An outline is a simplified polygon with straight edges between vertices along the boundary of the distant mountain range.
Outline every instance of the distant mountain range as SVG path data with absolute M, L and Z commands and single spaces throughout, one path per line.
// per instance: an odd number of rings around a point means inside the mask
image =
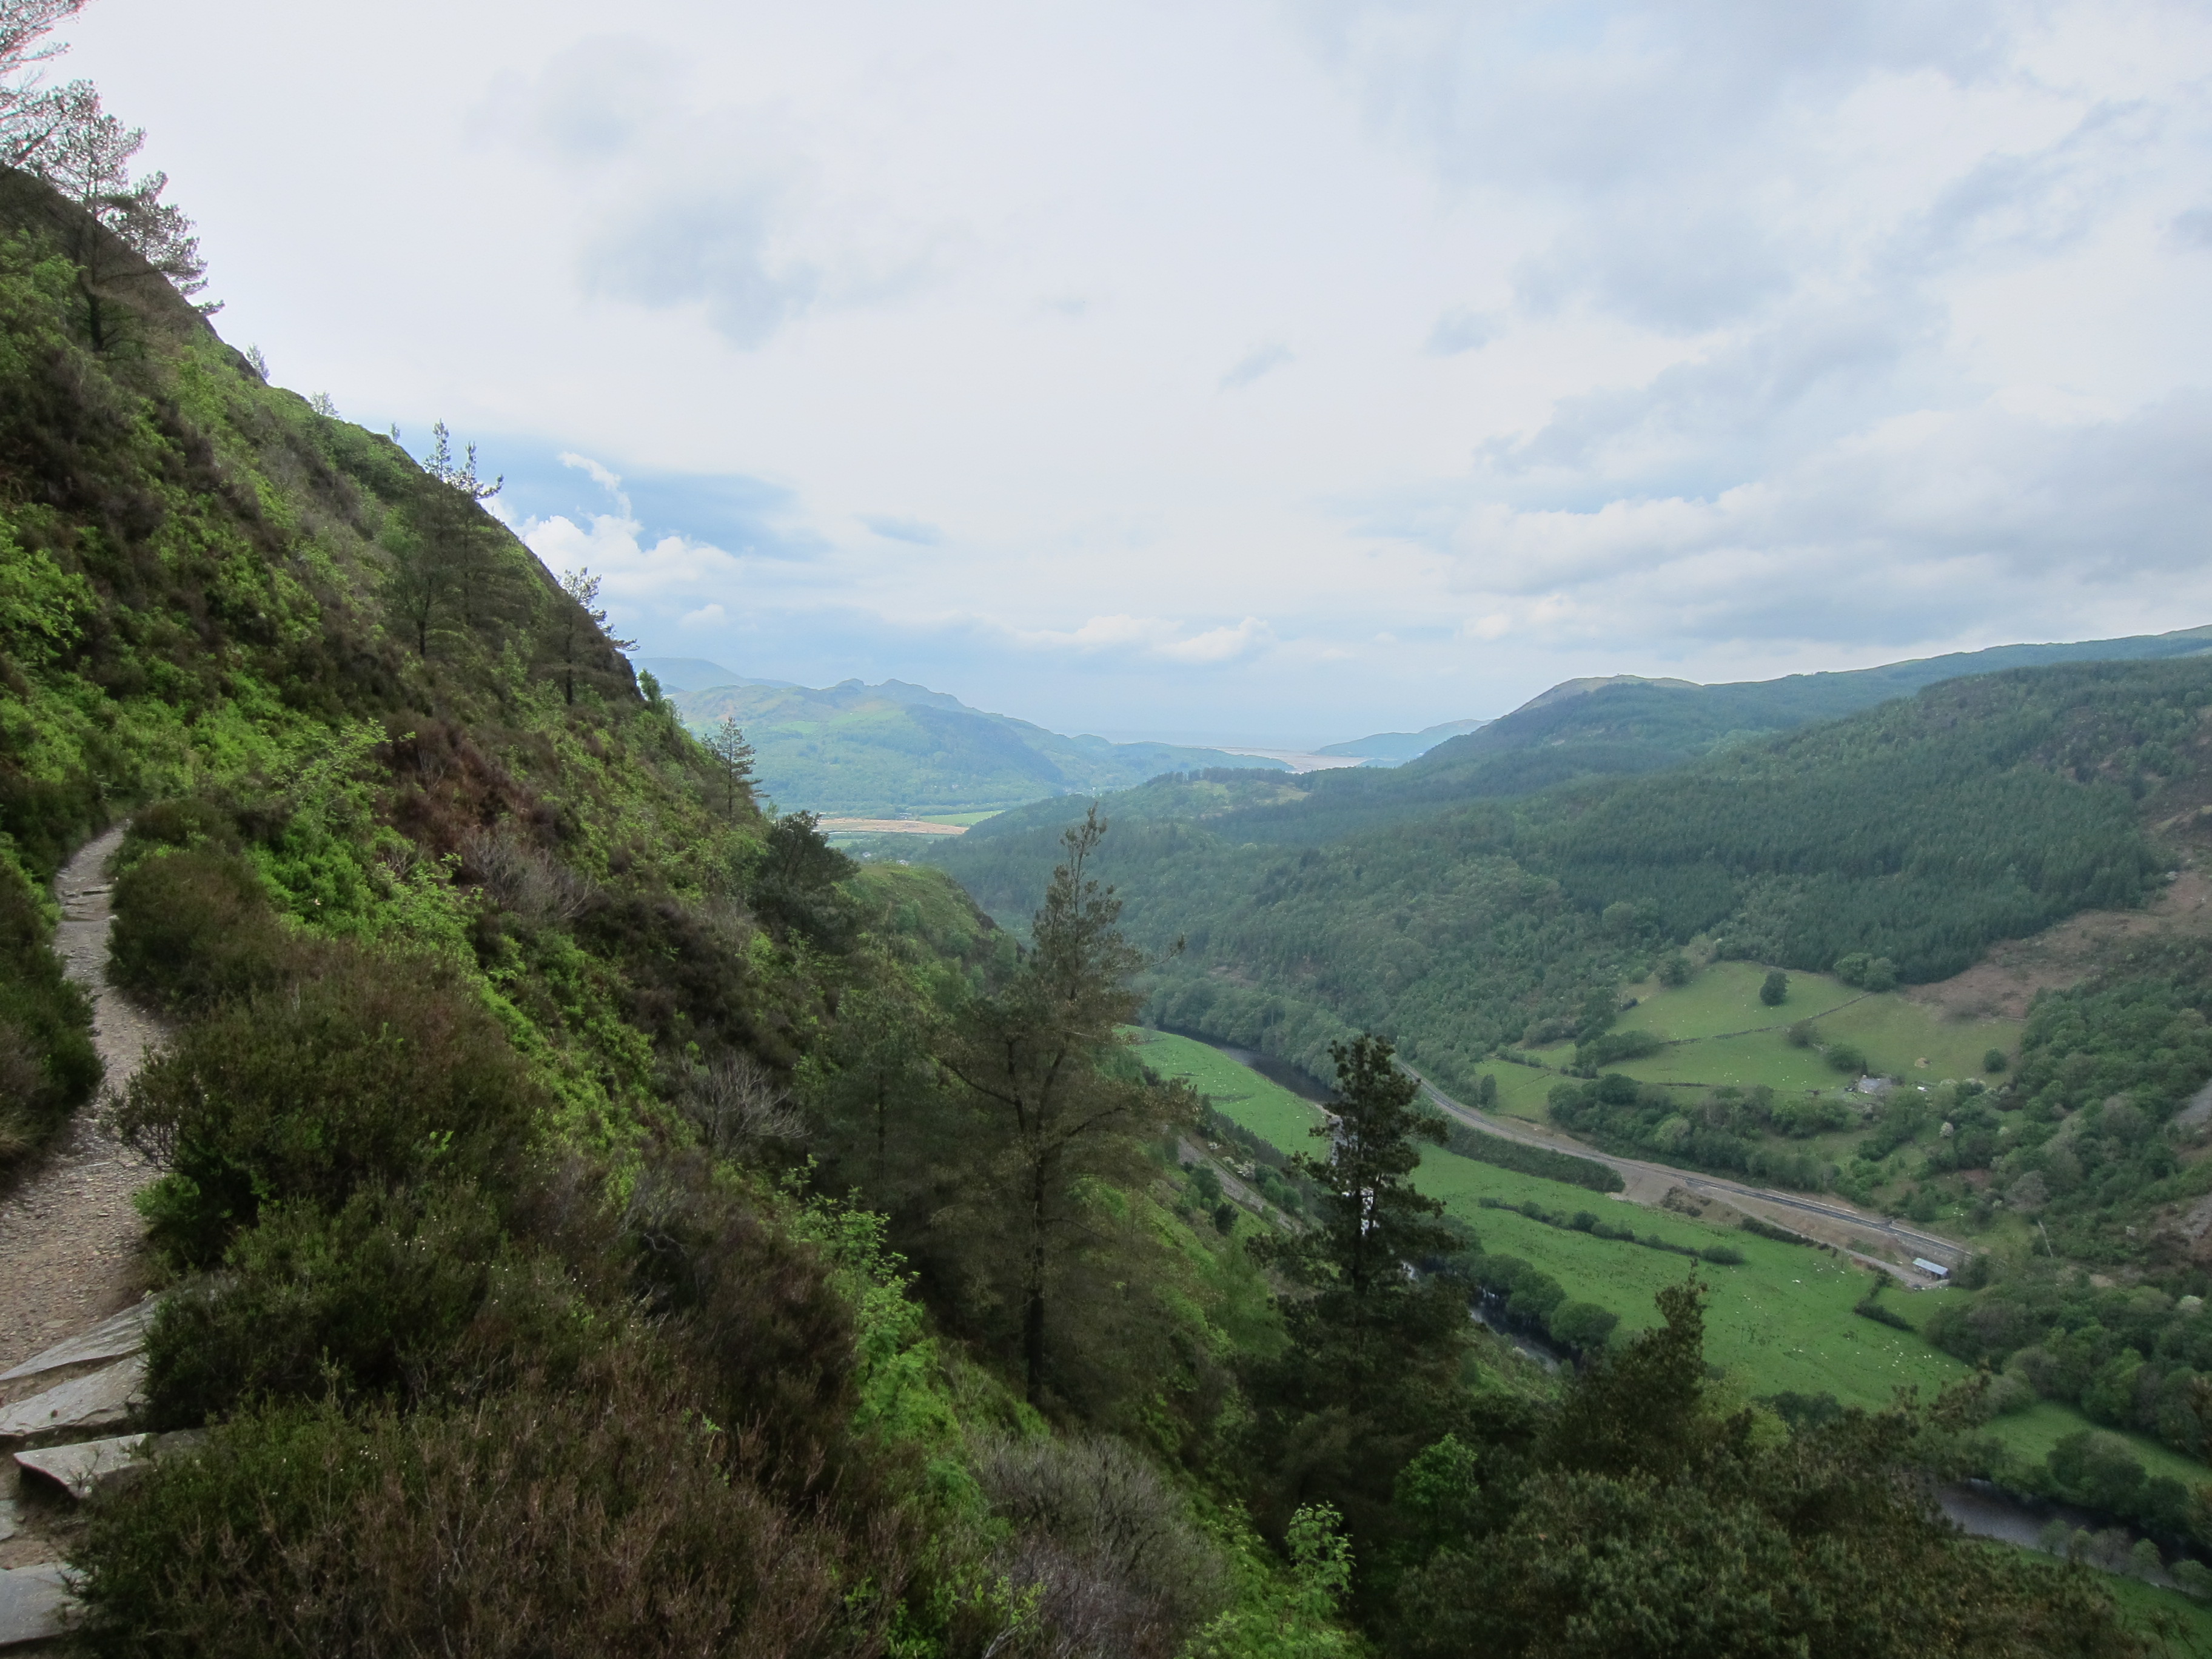
M 1490 722 L 1481 720 L 1463 720 L 1437 724 L 1416 732 L 1385 732 L 1322 748 L 1313 752 L 1329 757 L 1358 757 L 1376 766 L 1393 766 L 1418 758 L 1447 739 L 1480 729 Z
M 1154 743 L 1117 744 L 1093 735 L 1064 736 L 1015 718 L 972 708 L 952 696 L 894 679 L 872 686 L 854 678 L 823 690 L 752 679 L 699 659 L 646 658 L 635 665 L 659 680 L 687 724 L 697 731 L 734 717 L 755 747 L 759 784 L 777 805 L 836 817 L 882 817 L 990 811 L 1059 795 L 1090 794 L 1129 787 L 1162 774 L 1218 768 L 1286 770 L 1283 763 L 1205 748 Z

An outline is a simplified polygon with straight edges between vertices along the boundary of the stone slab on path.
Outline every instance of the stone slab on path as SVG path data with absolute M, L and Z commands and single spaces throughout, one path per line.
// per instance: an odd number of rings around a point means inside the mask
M 143 1468 L 138 1454 L 152 1437 L 146 1433 L 129 1435 L 15 1452 L 15 1462 L 26 1471 L 53 1481 L 80 1502 L 88 1498 L 94 1491 Z
M 120 1358 L 138 1352 L 144 1346 L 146 1331 L 158 1307 L 155 1298 L 149 1297 L 95 1326 L 45 1351 L 0 1375 L 0 1384 L 64 1366 Z
M 49 1563 L 0 1572 L 0 1648 L 49 1639 L 64 1634 L 68 1627 L 68 1615 L 73 1602 L 64 1569 L 60 1563 Z
M 138 1397 L 146 1369 L 143 1357 L 132 1356 L 103 1370 L 62 1383 L 0 1410 L 0 1441 L 22 1442 L 116 1427 L 126 1421 Z

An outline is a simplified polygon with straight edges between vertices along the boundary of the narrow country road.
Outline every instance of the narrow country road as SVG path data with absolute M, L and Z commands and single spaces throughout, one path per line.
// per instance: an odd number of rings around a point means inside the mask
M 94 1042 L 106 1069 L 103 1093 L 82 1109 L 0 1201 L 0 1366 L 2 1370 L 137 1300 L 144 1286 L 140 1246 L 144 1227 L 131 1200 L 156 1170 L 112 1139 L 101 1124 L 106 1097 L 125 1086 L 161 1033 L 158 1024 L 107 983 L 105 969 L 112 907 L 103 867 L 125 833 L 119 824 L 83 846 L 62 871 L 55 885 L 63 912 L 54 944 L 70 978 L 83 988 L 94 1004 Z
M 1606 1154 L 1562 1133 L 1541 1128 L 1526 1121 L 1493 1116 L 1449 1097 L 1416 1072 L 1425 1093 L 1444 1112 L 1468 1127 L 1519 1143 L 1571 1153 L 1614 1169 L 1633 1185 L 1638 1176 L 1734 1200 L 1748 1200 L 1814 1219 L 1857 1236 L 1877 1247 L 1887 1244 L 1954 1268 L 1972 1252 L 1962 1243 L 1868 1213 L 1838 1200 L 1761 1188 L 1711 1175 L 1691 1172 L 1653 1162 Z M 1930 1278 L 1893 1262 L 1876 1263 L 1911 1284 L 1925 1283 Z

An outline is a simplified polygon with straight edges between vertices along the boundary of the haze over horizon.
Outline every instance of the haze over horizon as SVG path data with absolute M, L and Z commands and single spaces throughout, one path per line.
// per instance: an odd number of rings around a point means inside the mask
M 276 379 L 422 451 L 438 417 L 509 482 L 499 505 L 554 568 L 589 563 L 640 655 L 694 656 L 806 685 L 898 677 L 1060 730 L 1286 746 L 1501 713 L 1562 678 L 1628 672 L 1717 681 L 1869 665 L 1995 644 L 2163 632 L 2210 619 L 2211 268 L 2212 16 L 2188 3 L 1845 3 L 1811 14 L 1735 3 L 1478 8 L 1407 0 L 1245 0 L 1197 14 L 1164 6 L 635 5 L 401 3 L 348 14 L 251 0 L 95 0 L 58 70 L 95 79 L 201 226 L 228 339 L 263 348 Z

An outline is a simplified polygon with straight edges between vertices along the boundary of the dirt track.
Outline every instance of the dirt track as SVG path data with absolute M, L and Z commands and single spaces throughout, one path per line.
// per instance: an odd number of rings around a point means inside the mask
M 94 1042 L 107 1071 L 103 1097 L 86 1105 L 0 1201 L 0 1360 L 2 1370 L 131 1304 L 144 1290 L 143 1225 L 130 1200 L 155 1173 L 150 1165 L 115 1142 L 100 1126 L 105 1096 L 125 1085 L 161 1033 L 157 1023 L 106 984 L 104 972 L 111 909 L 103 866 L 122 840 L 119 826 L 86 844 L 62 871 L 55 887 L 64 911 L 54 944 L 68 973 L 94 1000 Z

